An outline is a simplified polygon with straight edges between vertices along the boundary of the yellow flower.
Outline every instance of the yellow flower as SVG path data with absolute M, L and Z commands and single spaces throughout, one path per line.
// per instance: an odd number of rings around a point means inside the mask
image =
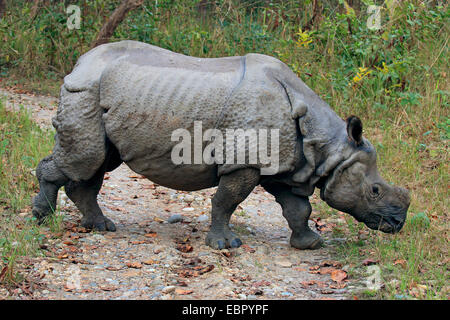
M 383 68 L 376 67 L 376 69 L 380 71 L 384 74 L 386 74 L 390 71 L 388 66 L 387 66 L 385 62 L 382 62 L 382 64 Z
M 310 44 L 313 40 L 309 37 L 311 36 L 311 32 L 304 31 L 303 32 L 301 28 L 299 28 L 299 32 L 295 34 L 298 36 L 298 40 L 296 42 L 298 47 L 304 47 L 308 48 L 309 42 Z
M 364 78 L 371 73 L 372 73 L 372 70 L 366 71 L 369 69 L 364 67 L 358 67 L 359 71 L 357 72 L 356 76 L 353 77 L 353 83 L 357 83 L 361 81 Z

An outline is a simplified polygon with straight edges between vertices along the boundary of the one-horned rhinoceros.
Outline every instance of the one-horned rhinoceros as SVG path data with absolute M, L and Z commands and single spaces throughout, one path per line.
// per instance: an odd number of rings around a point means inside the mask
M 163 186 L 188 191 L 219 186 L 212 200 L 211 227 L 205 242 L 213 248 L 238 247 L 243 243 L 229 228 L 230 215 L 258 184 L 264 187 L 279 203 L 292 231 L 290 245 L 300 249 L 316 249 L 322 244 L 321 237 L 307 226 L 311 208 L 308 198 L 318 187 L 323 200 L 333 208 L 348 213 L 371 228 L 390 233 L 398 232 L 403 226 L 410 200 L 408 190 L 388 184 L 380 176 L 377 170 L 375 149 L 362 135 L 362 122 L 354 115 L 344 121 L 282 62 L 272 57 L 259 54 L 248 54 L 242 57 L 198 58 L 187 56 L 136 41 L 124 41 L 99 46 L 83 55 L 62 85 L 58 112 L 52 123 L 57 131 L 53 153 L 41 161 L 36 171 L 41 190 L 33 202 L 33 215 L 41 220 L 55 208 L 58 189 L 63 186 L 68 196 L 83 214 L 81 225 L 89 229 L 115 231 L 115 224 L 103 215 L 96 200 L 105 172 L 112 171 L 124 162 L 134 171 Z M 196 137 L 200 136 L 200 149 L 209 151 L 199 155 L 189 140 L 183 142 L 193 150 L 179 149 L 181 135 L 174 139 L 174 133 L 180 131 Z M 244 161 L 233 161 L 243 140 L 244 144 Z M 234 131 L 245 134 L 224 138 L 219 135 Z M 248 155 L 256 150 L 259 156 L 253 159 Z M 199 128 L 210 133 L 202 136 Z M 267 162 L 269 148 L 272 162 Z M 256 140 L 251 133 L 260 133 Z

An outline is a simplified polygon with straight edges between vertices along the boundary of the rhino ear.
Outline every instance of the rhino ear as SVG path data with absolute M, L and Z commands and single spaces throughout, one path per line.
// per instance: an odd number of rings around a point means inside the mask
M 362 132 L 363 128 L 361 120 L 357 117 L 352 115 L 352 116 L 348 117 L 346 121 L 347 123 L 347 131 L 349 139 L 355 142 L 357 144 L 355 145 L 360 145 L 362 142 Z

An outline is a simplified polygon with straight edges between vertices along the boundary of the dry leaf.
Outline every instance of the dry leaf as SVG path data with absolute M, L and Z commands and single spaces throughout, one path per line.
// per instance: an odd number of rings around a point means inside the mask
M 181 243 L 177 245 L 177 250 L 178 250 L 185 253 L 193 251 L 193 247 L 190 245 L 185 243 Z
M 341 289 L 345 288 L 347 284 L 345 283 L 347 282 L 338 282 L 334 284 L 332 284 L 331 283 L 330 288 L 335 289 Z
M 373 265 L 378 263 L 380 261 L 371 259 L 367 259 L 365 260 L 364 260 L 362 264 L 365 266 Z
M 113 291 L 117 290 L 117 287 L 111 286 L 100 286 L 99 288 L 104 291 Z
M 322 281 L 311 280 L 309 281 L 305 281 L 300 283 L 305 287 L 315 285 L 316 285 L 320 288 L 324 288 L 327 287 L 326 283 Z
M 332 267 L 323 267 L 321 268 L 317 266 L 313 266 L 315 267 L 310 267 L 310 269 L 309 273 L 314 274 L 321 274 L 321 275 L 325 274 L 329 274 L 335 270 L 337 270 L 336 268 Z
M 293 270 L 301 272 L 304 271 L 306 271 L 306 269 L 299 267 L 293 267 Z
M 255 249 L 247 245 L 243 244 L 242 246 L 241 244 L 241 248 L 243 248 L 246 252 L 253 253 L 255 252 Z
M 320 265 L 320 267 L 329 267 L 342 268 L 342 264 L 340 262 L 329 260 L 327 260 L 323 262 Z
M 179 276 L 185 278 L 196 277 L 210 271 L 214 269 L 214 265 L 210 265 L 206 266 L 197 266 L 193 268 L 184 268 L 180 269 L 177 271 Z
M 156 232 L 149 232 L 151 233 L 147 233 L 144 235 L 145 237 L 154 238 L 158 235 L 157 234 Z
M 193 290 L 189 289 L 185 289 L 177 288 L 176 290 L 175 288 L 175 293 L 181 295 L 187 295 L 193 293 Z
M 131 241 L 130 243 L 134 245 L 140 244 L 144 244 L 147 242 L 143 240 L 138 240 L 136 241 Z
M 265 280 L 260 280 L 262 281 L 257 281 L 253 283 L 252 284 L 253 287 L 256 287 L 267 286 L 271 285 L 271 283 Z
M 345 271 L 341 270 L 335 270 L 331 272 L 331 279 L 336 282 L 340 282 L 346 279 L 347 277 L 347 273 Z
M 146 260 L 141 263 L 143 263 L 147 265 L 151 265 L 157 263 L 155 260 L 151 259 L 147 260 Z
M 1 271 L 0 274 L 0 280 L 1 282 L 4 278 L 8 269 L 8 266 L 4 266 Z
M 229 251 L 223 251 L 225 250 L 221 251 L 222 255 L 223 255 L 228 258 L 231 257 L 232 253 Z
M 121 270 L 121 268 L 113 267 L 114 266 L 109 266 L 105 268 L 106 270 L 113 271 L 117 271 Z
M 402 267 L 405 267 L 406 263 L 406 260 L 402 259 L 399 259 L 394 261 L 394 265 L 400 264 Z
M 126 264 L 129 268 L 134 268 L 138 269 L 142 268 L 142 264 L 138 262 L 130 262 Z

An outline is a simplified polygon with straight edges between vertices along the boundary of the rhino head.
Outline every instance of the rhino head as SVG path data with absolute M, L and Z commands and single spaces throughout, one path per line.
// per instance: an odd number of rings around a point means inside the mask
M 347 137 L 344 143 L 344 154 L 347 155 L 323 182 L 321 188 L 321 197 L 327 204 L 336 209 L 350 214 L 357 220 L 366 224 L 369 228 L 389 233 L 395 233 L 400 231 L 405 221 L 410 201 L 409 193 L 406 189 L 388 184 L 379 174 L 376 161 L 377 157 L 375 149 L 369 141 L 362 137 L 362 124 L 358 117 L 353 116 L 347 119 Z

